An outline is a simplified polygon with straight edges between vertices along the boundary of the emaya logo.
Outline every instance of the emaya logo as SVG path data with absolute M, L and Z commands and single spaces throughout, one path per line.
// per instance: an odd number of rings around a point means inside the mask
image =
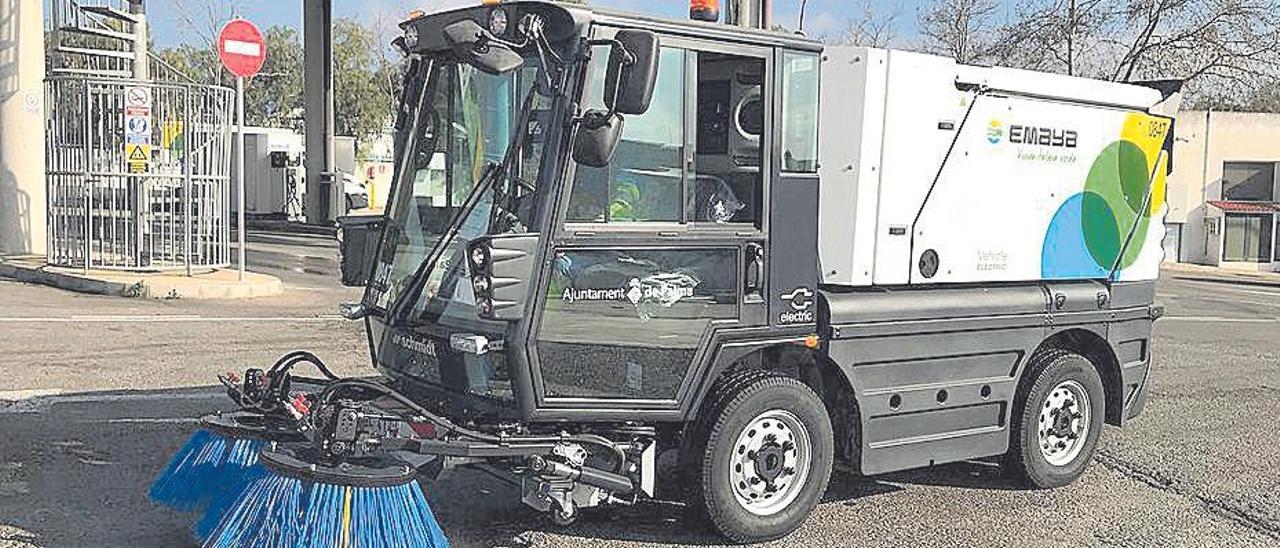
M 987 139 L 992 144 L 998 144 L 1003 140 L 1004 134 L 1003 124 L 997 120 L 992 120 L 989 125 L 987 132 Z

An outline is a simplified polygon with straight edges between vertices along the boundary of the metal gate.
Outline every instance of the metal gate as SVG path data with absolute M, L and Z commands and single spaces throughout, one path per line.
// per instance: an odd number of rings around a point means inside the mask
M 46 81 L 47 169 L 49 216 L 48 261 L 51 265 L 89 269 L 163 270 L 224 267 L 230 264 L 230 148 L 234 93 L 231 89 L 213 86 L 54 76 Z

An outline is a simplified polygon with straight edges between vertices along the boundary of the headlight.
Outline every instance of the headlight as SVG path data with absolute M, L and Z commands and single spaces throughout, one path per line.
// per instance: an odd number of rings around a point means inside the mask
M 490 11 L 489 26 L 490 32 L 495 36 L 501 36 L 505 34 L 508 28 L 509 20 L 505 10 L 500 7 L 495 7 Z
M 482 269 L 486 265 L 488 257 L 486 251 L 483 247 L 477 246 L 471 250 L 471 259 L 473 268 L 478 271 Z

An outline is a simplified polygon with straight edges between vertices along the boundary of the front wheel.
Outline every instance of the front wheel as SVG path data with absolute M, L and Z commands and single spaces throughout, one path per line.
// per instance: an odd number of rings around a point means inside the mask
M 711 421 L 699 463 L 699 498 L 713 524 L 723 535 L 737 542 L 759 542 L 784 537 L 800 526 L 824 493 L 831 473 L 834 453 L 832 427 L 825 405 L 808 386 L 792 378 L 776 376 L 765 376 L 736 387 L 723 398 L 706 419 Z
M 1027 378 L 1015 401 L 1010 447 L 1006 462 L 1011 472 L 1036 488 L 1052 488 L 1068 484 L 1083 474 L 1095 451 L 1103 425 L 1105 410 L 1104 388 L 1096 368 L 1083 356 L 1063 350 L 1051 350 L 1033 359 Z

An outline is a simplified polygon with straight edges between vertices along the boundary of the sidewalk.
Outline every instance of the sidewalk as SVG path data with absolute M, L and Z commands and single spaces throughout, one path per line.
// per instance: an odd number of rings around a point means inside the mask
M 1210 266 L 1185 263 L 1166 263 L 1161 266 L 1161 270 L 1177 279 L 1185 280 L 1271 287 L 1280 287 L 1280 272 L 1271 272 L 1249 271 L 1222 268 Z
M 239 280 L 237 271 L 233 269 L 204 270 L 189 277 L 181 273 L 152 272 L 146 273 L 100 270 L 83 270 L 52 267 L 46 264 L 42 256 L 0 257 L 0 278 L 7 278 L 27 283 L 41 284 L 76 292 L 137 298 L 170 299 L 232 299 L 271 296 L 283 293 L 283 283 L 275 277 L 258 273 L 246 272 L 244 280 Z

